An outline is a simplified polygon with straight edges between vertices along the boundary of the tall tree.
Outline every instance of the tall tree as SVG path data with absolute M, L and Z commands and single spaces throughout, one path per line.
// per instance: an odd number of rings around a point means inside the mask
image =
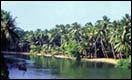
M 15 42 L 18 38 L 19 40 L 19 37 L 17 33 L 18 29 L 19 28 L 15 27 L 15 18 L 14 18 L 9 14 L 11 13 L 3 10 L 1 10 L 1 45 L 2 43 L 1 47 L 1 51 L 4 50 L 6 50 L 6 48 L 10 48 L 8 46 L 9 43 L 11 43 L 15 44 Z M 2 61 L 1 59 L 2 63 L 1 68 L 2 68 L 1 73 L 1 78 L 4 79 L 8 78 L 9 76 L 8 77 L 9 74 L 6 63 L 4 60 L 3 54 L 1 52 L 1 57 Z

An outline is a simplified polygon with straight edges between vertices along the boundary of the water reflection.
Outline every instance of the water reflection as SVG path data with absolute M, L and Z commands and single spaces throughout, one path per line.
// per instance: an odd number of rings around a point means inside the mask
M 14 74 L 17 72 L 17 73 L 21 72 L 15 69 L 17 68 L 10 69 L 11 74 L 10 75 L 10 76 L 12 79 L 15 78 L 34 79 L 115 79 L 113 78 L 120 79 L 126 79 L 124 78 L 130 79 L 131 77 L 131 71 L 129 70 L 124 69 L 120 70 L 121 69 L 115 69 L 114 66 L 115 65 L 103 63 L 90 62 L 82 61 L 78 62 L 74 60 L 66 59 L 53 58 L 38 56 L 39 57 L 34 56 L 30 56 L 30 59 L 35 62 L 31 64 L 34 64 L 32 65 L 27 64 L 27 71 L 23 76 L 22 74 L 18 75 Z
M 85 78 L 92 79 L 97 78 L 104 79 L 111 78 L 109 79 L 114 78 L 119 78 L 117 79 L 124 78 L 130 78 L 130 75 L 122 75 L 122 73 L 120 73 L 121 71 L 117 69 L 115 69 L 113 64 L 102 63 L 94 62 L 90 62 L 82 61 L 78 62 L 74 60 L 66 59 L 52 58 L 44 57 L 40 56 L 42 57 L 38 57 L 37 58 L 37 59 L 35 59 L 36 57 L 31 58 L 33 59 L 31 60 L 37 61 L 38 59 L 38 58 L 40 59 L 38 60 L 43 62 L 39 64 L 36 65 L 39 66 L 49 68 L 53 68 L 54 70 L 51 74 L 53 73 L 62 78 Z M 128 70 L 125 71 L 131 74 L 132 73 Z M 121 77 L 122 76 L 124 77 Z

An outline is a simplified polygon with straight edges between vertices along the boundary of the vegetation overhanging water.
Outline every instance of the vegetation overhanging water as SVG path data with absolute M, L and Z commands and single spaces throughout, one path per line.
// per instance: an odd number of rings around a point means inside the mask
M 41 54 L 45 54 L 49 53 L 53 55 L 61 55 L 72 56 L 76 57 L 77 63 L 83 58 L 112 58 L 116 59 L 117 58 L 121 59 L 118 64 L 123 68 L 131 68 L 131 17 L 127 14 L 120 20 L 116 20 L 112 22 L 110 20 L 107 16 L 103 16 L 102 20 L 98 20 L 94 25 L 90 22 L 86 23 L 85 26 L 82 26 L 76 22 L 70 25 L 71 24 L 61 25 L 56 25 L 56 27 L 50 30 L 45 29 L 45 30 L 38 29 L 35 31 L 25 31 L 15 26 L 15 18 L 12 17 L 9 12 L 2 10 L 1 11 L 1 43 L 2 47 L 1 48 L 1 52 L 4 51 L 11 51 L 26 52 L 30 52 L 31 54 L 35 54 L 39 53 Z M 1 54 L 1 58 L 2 63 L 1 67 L 2 67 L 1 75 L 2 79 L 7 79 L 9 74 L 8 70 L 7 69 L 6 63 L 4 59 L 3 54 Z M 84 70 L 77 67 L 78 66 L 74 67 L 74 68 L 78 70 L 75 70 L 71 67 L 68 67 L 68 72 L 69 68 L 71 72 L 68 73 L 70 73 L 78 71 L 77 73 L 79 73 Z M 65 60 L 64 59 L 64 63 L 69 63 L 64 66 L 64 67 L 69 66 L 67 65 L 74 66 Z M 40 64 L 38 60 L 37 64 L 38 65 L 42 64 L 44 60 L 41 60 Z M 61 63 L 60 64 L 53 61 L 54 63 L 50 64 L 53 66 L 53 64 L 56 65 L 54 64 L 60 65 Z M 63 74 L 63 70 L 59 69 Z M 48 66 L 50 62 L 51 61 L 48 61 Z M 126 73 L 128 77 L 130 75 Z M 111 69 L 106 69 L 108 70 L 103 70 L 106 71 Z M 98 72 L 99 71 L 95 69 L 95 71 L 97 71 Z M 125 71 L 121 70 L 125 73 L 126 69 Z M 97 76 L 93 78 L 98 78 Z M 119 74 L 123 74 L 121 73 L 116 73 Z M 108 75 L 111 76 L 112 74 Z M 66 74 L 64 75 L 68 74 L 67 72 Z M 72 78 L 72 76 L 69 77 Z M 77 75 L 76 78 L 78 78 Z M 81 70 L 80 72 L 79 69 Z M 101 73 L 100 76 L 101 78 Z

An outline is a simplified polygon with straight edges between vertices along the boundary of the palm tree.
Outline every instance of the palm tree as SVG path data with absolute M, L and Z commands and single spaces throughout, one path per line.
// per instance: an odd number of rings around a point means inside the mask
M 114 43 L 113 38 L 114 40 L 114 34 L 113 36 L 114 32 L 114 29 L 112 24 L 110 28 L 109 26 L 109 30 L 108 35 L 107 37 L 109 41 L 107 42 L 111 45 L 110 46 L 109 50 L 111 50 L 113 54 L 114 59 L 116 59 L 116 56 L 114 47 Z
M 2 42 L 1 42 L 3 45 L 2 49 L 3 47 L 4 49 L 7 48 L 7 42 L 12 43 L 10 42 L 14 42 L 20 37 L 18 36 L 16 30 L 17 32 L 17 27 L 15 27 L 15 18 L 13 19 L 9 12 L 7 12 L 3 10 L 1 12 L 1 37 L 2 41 L 1 39 Z M 8 45 L 9 45 L 9 44 L 8 43 Z
M 120 56 L 122 59 L 121 53 L 123 53 L 127 55 L 131 52 L 128 51 L 131 51 L 131 47 L 130 44 L 131 46 L 130 38 L 131 40 L 130 36 L 131 31 L 130 33 L 131 29 L 131 24 L 130 26 L 131 22 L 131 21 L 127 14 L 126 15 L 121 21 L 121 23 L 122 29 L 121 27 L 122 31 L 122 32 L 119 33 L 123 35 L 120 35 L 119 37 L 119 34 L 117 38 L 119 38 L 120 42 L 118 42 L 115 46 L 116 51 L 119 51 L 120 52 Z M 129 34 L 129 37 L 126 36 L 128 36 Z
M 19 37 L 17 33 L 16 34 L 17 28 L 16 26 L 15 28 L 15 18 L 12 18 L 12 17 L 9 12 L 2 10 L 1 11 L 1 45 L 2 43 L 1 49 L 2 47 L 1 51 L 4 50 L 6 50 L 8 42 L 9 43 L 14 43 L 15 45 L 15 42 Z M 2 70 L 1 73 L 1 78 L 5 79 L 8 78 L 8 73 L 10 72 L 8 72 L 6 64 L 4 60 L 3 54 L 1 54 L 2 62 L 3 65 L 1 65 Z
M 108 54 L 106 53 L 106 48 L 107 46 L 104 45 L 108 44 L 107 33 L 108 32 L 108 28 L 109 26 L 108 26 L 110 22 L 109 22 L 109 19 L 107 18 L 107 16 L 103 16 L 103 20 L 99 20 L 97 21 L 95 26 L 97 28 L 97 32 L 98 34 L 96 35 L 96 38 L 94 44 L 95 45 L 95 50 L 98 48 L 100 49 L 101 48 L 103 55 L 108 58 Z M 100 44 L 100 48 L 99 48 L 99 45 L 97 46 L 97 43 L 99 43 Z M 95 56 L 96 56 L 96 51 L 95 51 Z
M 119 27 L 115 29 L 115 27 L 111 36 L 111 40 L 110 40 L 113 45 L 115 50 L 117 51 L 115 52 L 119 52 L 120 57 L 122 60 L 122 52 L 124 54 L 125 52 L 125 55 L 129 55 L 131 53 L 129 53 L 131 50 L 131 45 L 130 47 L 131 43 L 131 39 L 130 35 L 131 31 L 131 27 L 130 23 L 131 25 L 131 21 L 130 17 L 128 17 L 127 13 L 126 15 L 122 20 L 117 22 L 115 21 L 114 21 L 114 25 L 115 23 L 117 24 L 113 26 L 115 26 Z

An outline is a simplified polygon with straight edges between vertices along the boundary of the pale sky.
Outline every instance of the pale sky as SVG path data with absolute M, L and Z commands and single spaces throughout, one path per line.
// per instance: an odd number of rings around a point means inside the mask
M 130 15 L 131 15 L 131 1 L 1 1 L 1 8 L 7 11 L 10 11 L 14 18 L 15 17 L 19 17 L 16 19 L 17 25 L 17 27 L 19 27 L 25 30 L 35 30 L 39 28 L 43 30 L 46 29 L 50 29 L 54 27 L 55 27 L 56 24 L 71 24 L 75 22 L 77 22 L 82 25 L 84 25 L 88 22 L 90 22 L 94 23 L 98 20 L 103 18 L 101 17 L 105 15 L 112 20 L 110 21 L 122 19 L 121 18 L 127 13 Z

